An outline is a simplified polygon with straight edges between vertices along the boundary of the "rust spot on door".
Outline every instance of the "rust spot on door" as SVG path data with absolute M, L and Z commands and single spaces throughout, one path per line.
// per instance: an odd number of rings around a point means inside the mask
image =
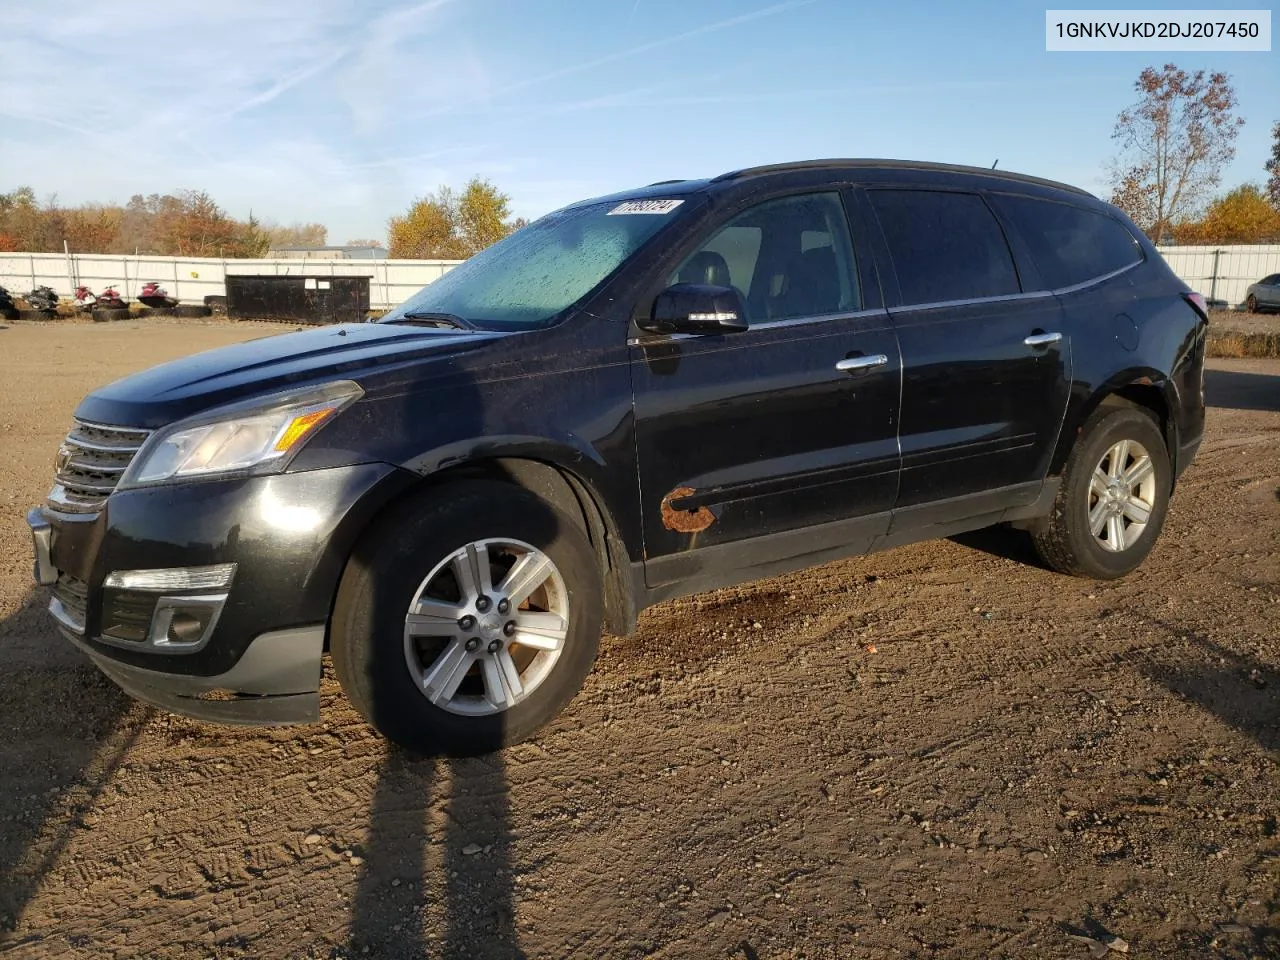
M 694 495 L 696 491 L 689 487 L 681 487 L 673 490 L 665 496 L 660 505 L 662 522 L 667 529 L 683 533 L 696 533 L 709 527 L 716 518 L 707 507 L 703 506 L 693 510 L 678 509 L 672 506 L 673 501 Z

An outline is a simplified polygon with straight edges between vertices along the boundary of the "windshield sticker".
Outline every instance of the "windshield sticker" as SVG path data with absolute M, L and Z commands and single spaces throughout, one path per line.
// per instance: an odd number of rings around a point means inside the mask
M 656 215 L 667 215 L 683 203 L 683 199 L 657 199 L 655 200 L 636 200 L 624 202 L 609 211 L 607 215 L 635 215 L 639 214 Z

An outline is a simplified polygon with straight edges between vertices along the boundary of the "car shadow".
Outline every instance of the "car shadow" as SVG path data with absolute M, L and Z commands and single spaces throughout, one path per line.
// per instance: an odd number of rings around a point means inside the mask
M 80 825 L 80 817 L 89 810 L 135 742 L 146 721 L 149 710 L 133 702 L 95 668 L 88 659 L 57 633 L 48 615 L 46 591 L 33 589 L 15 612 L 0 622 L 0 647 L 7 662 L 0 674 L 0 818 L 5 823 L 0 832 L 0 951 L 11 943 L 24 911 Z
M 1280 412 L 1280 375 L 1217 369 L 1206 369 L 1204 373 L 1206 405 L 1216 408 Z
M 1142 667 L 1143 674 L 1233 728 L 1251 737 L 1265 750 L 1280 754 L 1280 669 L 1256 659 L 1229 649 L 1181 625 L 1157 620 L 1152 623 L 1176 635 L 1186 636 L 1205 655 L 1194 662 L 1185 657 L 1174 663 L 1158 661 L 1145 663 Z
M 1051 570 L 1040 558 L 1036 551 L 1030 534 L 1026 531 L 1002 524 L 992 526 L 951 536 L 947 539 L 959 545 L 1020 564 L 1045 570 Z

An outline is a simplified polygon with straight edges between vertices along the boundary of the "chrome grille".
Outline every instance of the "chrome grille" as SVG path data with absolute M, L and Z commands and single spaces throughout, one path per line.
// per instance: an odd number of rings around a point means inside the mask
M 129 464 L 149 435 L 149 430 L 102 425 L 76 420 L 72 429 L 60 447 L 57 455 L 55 484 L 48 498 L 49 508 L 62 514 L 94 514 L 100 511 L 103 503 L 115 488 Z
M 86 582 L 62 572 L 53 587 L 54 600 L 59 603 L 69 622 L 68 626 L 73 626 L 83 634 L 86 617 L 88 586 Z

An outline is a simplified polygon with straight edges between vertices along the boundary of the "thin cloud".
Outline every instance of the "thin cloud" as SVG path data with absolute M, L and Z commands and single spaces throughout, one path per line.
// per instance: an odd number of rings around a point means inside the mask
M 403 25 L 419 16 L 454 3 L 457 0 L 424 0 L 426 1 L 410 7 L 401 8 L 375 18 L 374 25 L 389 28 Z
M 279 80 L 266 90 L 248 98 L 210 118 L 205 118 L 199 126 L 206 127 L 232 118 L 240 114 L 271 102 L 287 91 L 330 68 L 348 54 L 350 48 L 342 47 L 320 60 Z M 182 134 L 190 133 L 192 128 L 181 130 Z
M 774 5 L 642 44 L 508 85 L 493 92 L 491 97 L 496 99 L 547 82 L 591 70 L 698 37 L 718 32 L 753 21 L 773 16 L 811 4 L 816 0 L 790 0 Z M 448 107 L 418 114 L 418 118 L 457 112 L 461 107 Z
M 414 154 L 384 158 L 372 161 L 350 164 L 343 164 L 339 169 L 343 171 L 353 171 L 392 167 L 431 160 L 453 155 L 479 153 L 500 148 L 501 144 L 497 143 L 462 145 Z
M 56 118 L 46 116 L 20 113 L 0 108 L 0 116 L 8 117 L 14 120 L 45 124 L 86 137 L 96 138 L 101 135 L 101 131 L 91 130 L 85 127 L 63 121 Z
M 965 90 L 987 90 L 1010 86 L 1010 81 L 937 81 L 923 83 L 781 91 L 765 93 L 730 95 L 693 95 L 653 98 L 633 101 L 628 105 L 640 107 L 719 104 L 745 104 L 791 102 L 799 100 L 839 98 L 844 97 Z

